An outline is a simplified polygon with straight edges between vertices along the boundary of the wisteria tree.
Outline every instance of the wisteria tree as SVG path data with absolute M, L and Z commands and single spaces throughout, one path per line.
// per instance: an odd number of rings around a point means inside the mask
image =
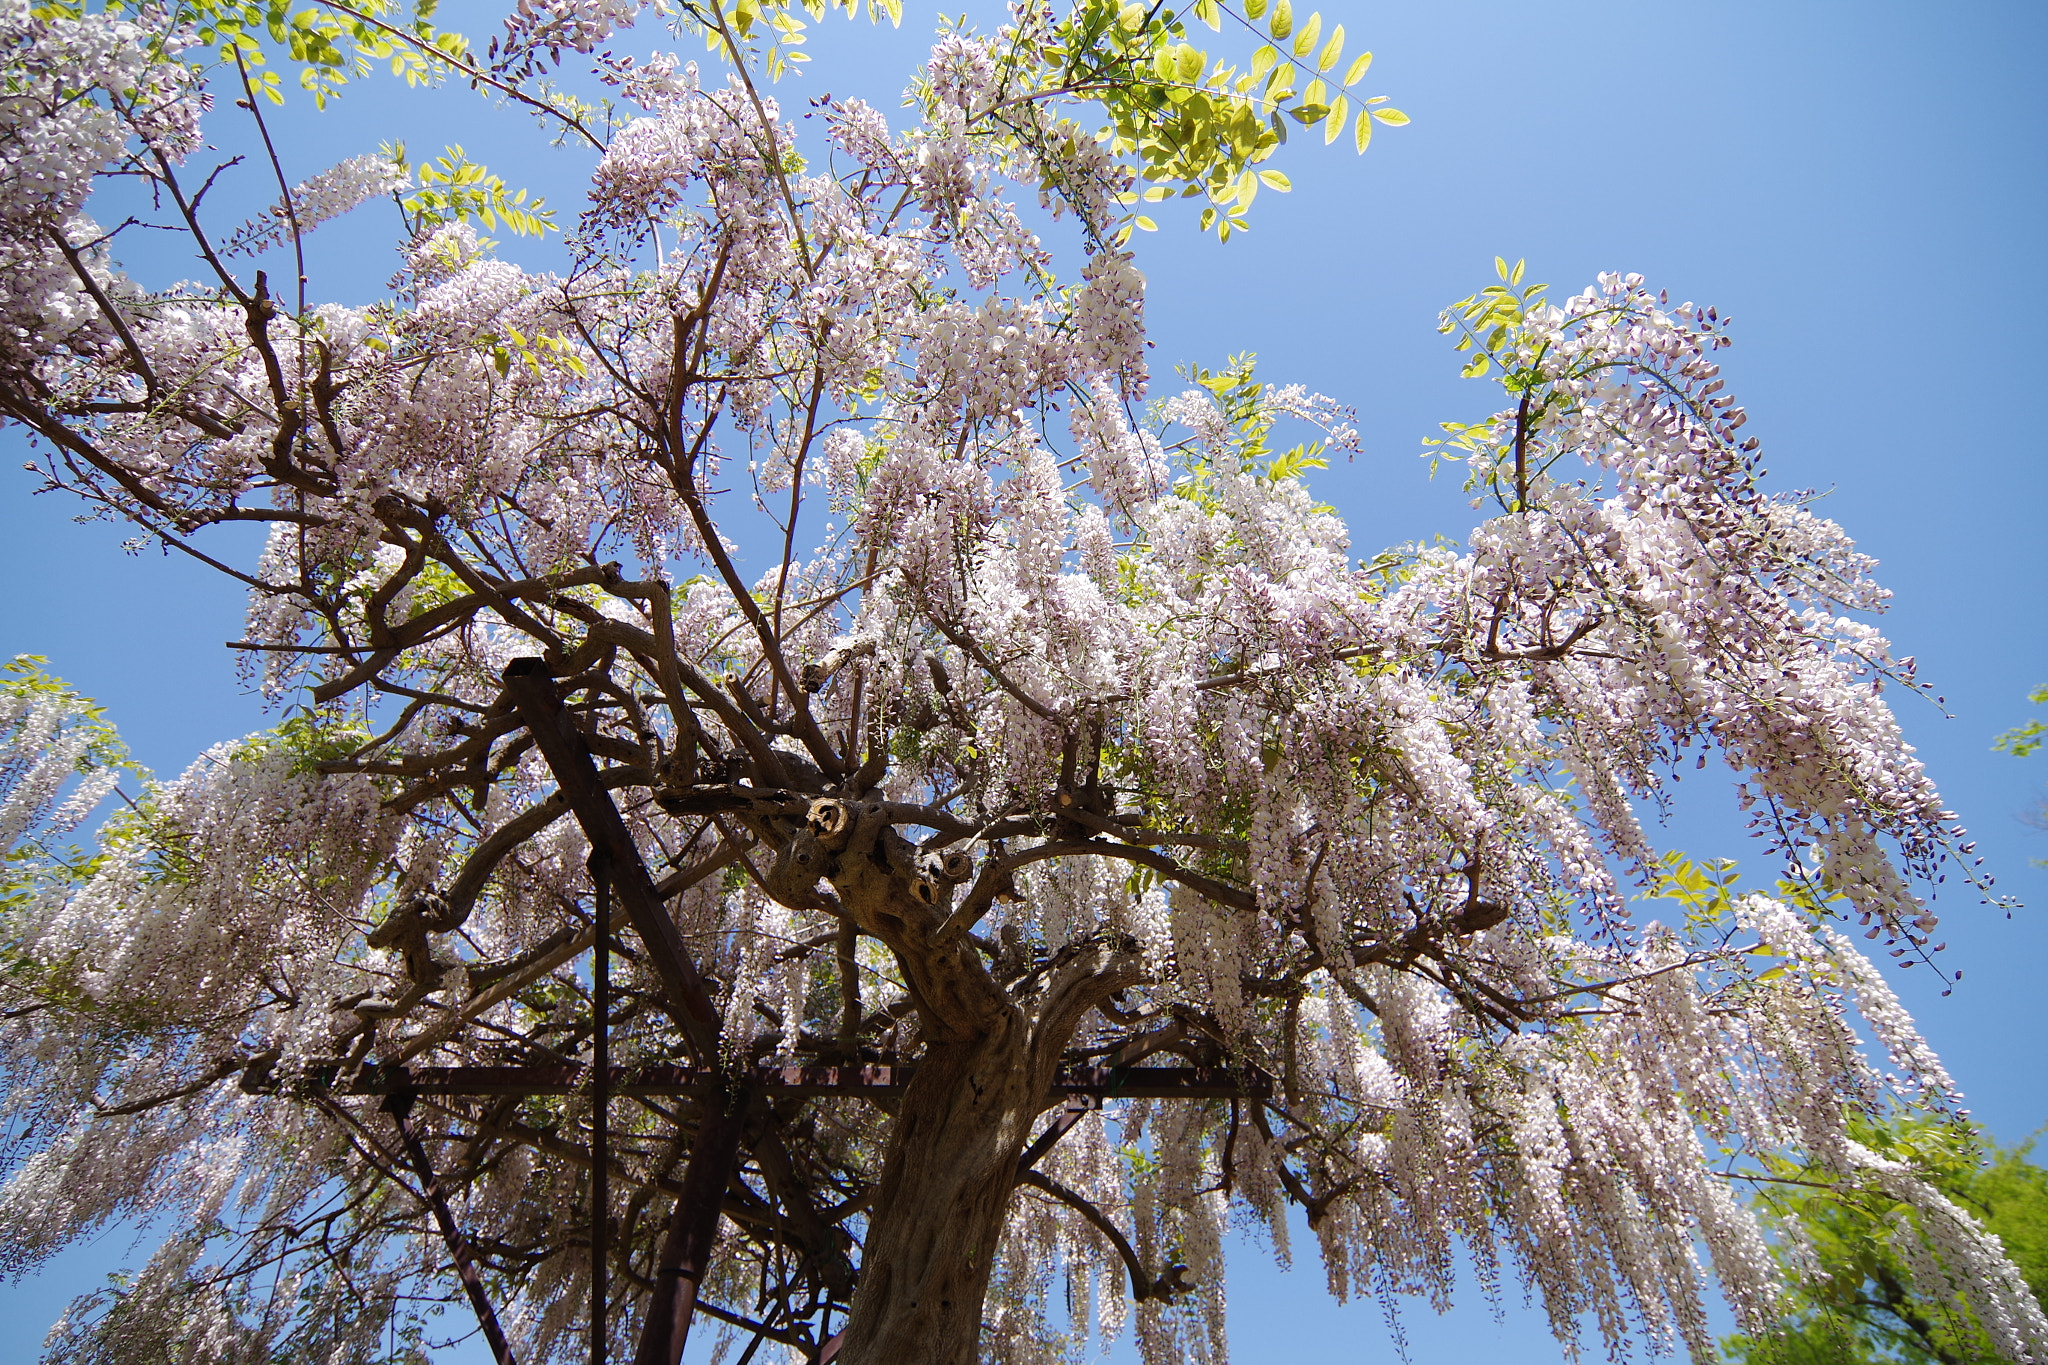
M 248 586 L 247 667 L 284 716 L 161 783 L 129 765 L 105 717 L 26 659 L 0 684 L 0 826 L 8 842 L 0 984 L 8 1130 L 0 1266 L 13 1273 L 112 1220 L 156 1218 L 173 1232 L 135 1279 L 73 1307 L 50 1346 L 64 1361 L 418 1361 L 440 1304 L 460 1304 L 500 1359 L 676 1361 L 693 1320 L 794 1360 L 900 1364 L 1069 1359 L 1133 1323 L 1147 1361 L 1223 1360 L 1225 1228 L 1241 1219 L 1289 1255 L 1289 1209 L 1303 1211 L 1335 1293 L 1447 1304 L 1458 1259 L 1530 1287 L 1560 1337 L 1714 1353 L 1702 1304 L 1710 1274 L 1749 1333 L 1776 1320 L 1780 1271 L 1739 1183 L 1787 1169 L 1892 1203 L 1901 1258 L 2015 1361 L 2048 1361 L 2048 1323 L 1993 1239 L 1914 1170 L 1853 1140 L 1852 1119 L 1953 1106 L 1952 1084 L 1845 927 L 1929 968 L 1935 920 L 1914 889 L 1970 853 L 1879 694 L 1913 679 L 1863 617 L 1884 600 L 1849 539 L 1794 498 L 1770 494 L 1715 366 L 1720 320 L 1621 275 L 1554 302 L 1511 269 L 1444 319 L 1502 406 L 1443 445 L 1489 513 L 1466 546 L 1360 555 L 1303 479 L 1355 438 L 1345 408 L 1232 363 L 1151 399 L 1135 228 L 1152 200 L 1198 198 L 1202 230 L 1238 232 L 1289 126 L 1366 140 L 1400 114 L 1353 92 L 1366 63 L 1286 4 L 1015 6 L 999 30 L 943 32 L 897 126 L 860 100 L 816 97 L 805 133 L 774 99 L 807 25 L 762 0 L 655 7 L 707 62 L 614 56 L 632 4 L 525 0 L 485 51 L 380 3 L 284 9 L 9 0 L 0 12 L 0 414 L 30 434 L 47 484 Z M 476 167 L 367 153 L 296 184 L 260 118 L 283 68 L 323 99 L 372 62 L 468 82 L 595 153 L 589 199 L 549 275 L 498 260 L 478 221 L 539 230 L 545 214 Z M 1655 848 L 1636 810 L 1713 753 L 1786 876 L 1781 896 L 1738 895 Z M 400 271 L 385 302 L 323 304 L 299 244 L 323 219 L 393 195 Z M 202 115 L 255 120 L 276 206 L 215 221 L 230 178 L 201 143 Z M 117 262 L 151 228 L 189 247 L 193 280 L 151 283 Z M 210 528 L 267 525 L 260 561 L 211 550 Z M 1195 48 L 1198 24 L 1252 35 L 1240 59 Z M 1677 923 L 1636 922 L 1631 899 L 1659 890 Z M 113 183 L 122 221 L 88 218 Z

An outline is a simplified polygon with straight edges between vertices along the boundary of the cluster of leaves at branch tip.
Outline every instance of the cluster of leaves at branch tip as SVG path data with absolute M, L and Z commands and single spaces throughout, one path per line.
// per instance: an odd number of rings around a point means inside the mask
M 379 151 L 417 182 L 415 188 L 396 197 L 410 235 L 424 238 L 434 229 L 451 223 L 476 222 L 489 229 L 501 222 L 516 235 L 538 237 L 557 229 L 553 213 L 542 198 L 522 188 L 514 190 L 482 164 L 470 160 L 461 145 L 449 145 L 441 156 L 415 163 L 409 161 L 404 141 L 382 143 Z
M 385 0 L 353 0 L 348 4 L 310 4 L 294 9 L 288 0 L 272 0 L 268 3 L 237 3 L 233 0 L 179 0 L 173 24 L 148 23 L 143 26 L 160 43 L 172 33 L 185 34 L 229 64 L 239 63 L 252 70 L 251 85 L 275 104 L 285 100 L 278 72 L 269 65 L 274 56 L 296 67 L 297 84 L 322 108 L 349 83 L 385 66 L 410 86 L 437 85 L 470 52 L 465 37 L 438 29 L 432 22 L 439 0 L 417 0 L 409 6 Z M 115 0 L 100 6 L 81 0 L 49 0 L 31 10 L 38 18 L 76 19 L 95 12 L 148 19 L 161 11 L 146 0 Z
M 1190 44 L 1185 14 L 1158 6 L 1092 0 L 1077 9 L 1035 53 L 1047 87 L 1096 94 L 1110 115 L 1111 149 L 1139 157 L 1146 187 L 1128 193 L 1127 203 L 1157 203 L 1175 195 L 1207 199 L 1198 224 L 1223 240 L 1248 228 L 1246 214 L 1262 186 L 1284 192 L 1292 187 L 1286 173 L 1261 166 L 1288 137 L 1288 122 L 1322 130 L 1326 144 L 1341 136 L 1353 112 L 1353 89 L 1369 70 L 1372 54 L 1358 54 L 1340 78 L 1334 73 L 1346 48 L 1344 28 L 1337 24 L 1321 47 L 1322 17 L 1312 13 L 1297 30 L 1289 0 L 1246 0 L 1241 10 L 1210 0 L 1194 3 L 1192 17 L 1212 30 L 1266 37 L 1242 67 Z M 1369 144 L 1375 122 L 1397 127 L 1409 121 L 1382 96 L 1358 97 L 1353 141 L 1361 154 Z M 1131 221 L 1140 230 L 1155 230 L 1155 220 L 1141 213 Z
M 1328 468 L 1327 442 L 1320 438 L 1298 443 L 1279 453 L 1272 449 L 1268 438 L 1280 420 L 1269 401 L 1269 387 L 1256 376 L 1256 355 L 1247 351 L 1231 356 L 1220 371 L 1193 364 L 1177 368 L 1178 375 L 1212 395 L 1231 433 L 1221 453 L 1191 438 L 1170 448 L 1185 471 L 1174 483 L 1175 494 L 1208 511 L 1222 510 L 1216 487 L 1218 453 L 1227 454 L 1229 475 L 1249 474 L 1269 485 L 1298 482 L 1310 470 Z M 1317 502 L 1314 510 L 1325 515 L 1335 512 L 1328 504 Z
M 2021 757 L 2029 756 L 2043 745 L 2043 735 L 2048 735 L 2048 722 L 2036 717 L 2001 734 L 1994 743 L 1995 750 Z M 2027 695 L 2027 700 L 2034 705 L 2048 705 L 2048 684 L 2034 689 Z

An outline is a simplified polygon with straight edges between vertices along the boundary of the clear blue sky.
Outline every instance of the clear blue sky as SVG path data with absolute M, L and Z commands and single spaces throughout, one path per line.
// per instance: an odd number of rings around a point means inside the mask
M 1357 549 L 1469 529 L 1472 517 L 1451 482 L 1430 483 L 1415 452 L 1440 420 L 1484 415 L 1491 392 L 1458 379 L 1435 313 L 1487 280 L 1495 254 L 1529 259 L 1531 275 L 1573 292 L 1603 269 L 1631 270 L 1733 318 L 1737 344 L 1724 365 L 1779 486 L 1833 489 L 1822 508 L 1857 536 L 1898 598 L 1885 626 L 1953 713 L 1907 701 L 1904 724 L 2007 891 L 2048 906 L 2048 839 L 2019 820 L 2048 785 L 2048 752 L 2023 761 L 1989 752 L 1991 736 L 2027 717 L 2026 689 L 2045 681 L 2043 384 L 2032 298 L 2042 275 L 2048 8 L 2019 0 L 1668 3 L 1664 0 L 1462 0 L 1458 3 L 1324 7 L 1376 61 L 1368 82 L 1413 116 L 1412 127 L 1383 131 L 1365 158 L 1299 138 L 1284 160 L 1295 192 L 1259 197 L 1251 236 L 1222 247 L 1175 222 L 1140 244 L 1161 390 L 1174 363 L 1258 351 L 1267 378 L 1304 383 L 1358 405 L 1367 453 L 1322 475 L 1316 489 L 1349 516 Z M 143 761 L 173 774 L 203 745 L 266 723 L 219 644 L 240 634 L 241 596 L 209 573 L 150 553 L 124 558 L 117 530 L 70 523 L 75 507 L 27 496 L 27 475 L 0 474 L 0 655 L 31 651 L 110 708 Z M 2048 943 L 2039 911 L 1985 912 L 1961 891 L 1942 899 L 1949 959 L 1966 981 L 1946 1000 L 1910 971 L 1896 980 L 1982 1119 L 2009 1142 L 2048 1121 L 2040 976 Z M 455 141 L 574 215 L 581 161 L 540 148 L 517 116 L 382 83 L 313 118 L 286 117 L 301 177 L 394 136 L 419 149 Z M 1311 1358 L 1368 1362 L 1396 1359 L 1376 1306 L 1329 1307 L 1312 1259 L 1284 1279 L 1243 1256 L 1233 1283 L 1233 1355 L 1243 1365 Z M 789 106 L 818 91 L 862 94 L 885 107 L 926 44 L 926 19 L 913 11 L 899 34 L 834 21 L 815 30 L 813 75 L 787 88 Z M 1474 1285 L 1447 1319 L 1408 1309 L 1410 1360 L 1556 1361 L 1539 1319 L 1512 1300 L 1497 1322 Z M 119 1232 L 0 1296 L 0 1363 L 33 1360 L 43 1326 L 126 1251 Z M 315 292 L 361 298 L 391 271 L 390 221 L 369 209 L 312 237 Z M 1702 774 L 1667 838 L 1699 856 L 1745 855 L 1724 783 Z M 538 266 L 546 250 L 509 251 Z

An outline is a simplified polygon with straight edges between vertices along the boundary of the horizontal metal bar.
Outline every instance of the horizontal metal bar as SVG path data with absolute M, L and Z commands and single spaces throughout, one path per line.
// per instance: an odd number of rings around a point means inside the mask
M 594 1079 L 591 1067 L 568 1065 L 516 1066 L 414 1066 L 373 1064 L 346 1078 L 339 1067 L 316 1068 L 307 1075 L 305 1087 L 311 1093 L 450 1095 L 565 1095 L 589 1089 Z M 1075 1066 L 1062 1068 L 1055 1076 L 1050 1096 L 1085 1095 L 1103 1098 L 1264 1098 L 1272 1093 L 1271 1078 L 1254 1069 L 1239 1070 L 1218 1066 L 1144 1067 Z M 762 1067 L 749 1082 L 753 1089 L 789 1097 L 846 1095 L 887 1096 L 901 1094 L 914 1074 L 914 1065 L 869 1064 Z M 697 1067 L 677 1065 L 610 1068 L 609 1092 L 620 1095 L 670 1095 L 709 1092 L 713 1076 Z

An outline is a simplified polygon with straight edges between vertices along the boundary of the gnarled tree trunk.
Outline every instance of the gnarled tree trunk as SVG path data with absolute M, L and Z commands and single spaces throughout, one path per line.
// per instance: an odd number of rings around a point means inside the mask
M 892 827 L 883 803 L 826 799 L 813 802 L 807 822 L 781 846 L 765 885 L 785 905 L 828 908 L 882 941 L 895 955 L 916 1010 L 922 1046 L 915 1076 L 899 1104 L 861 1258 L 860 1279 L 837 1360 L 845 1365 L 970 1365 L 977 1357 L 983 1302 L 1033 1118 L 1051 1104 L 1054 1069 L 1086 1012 L 1141 975 L 1134 953 L 1106 943 L 1069 946 L 1048 967 L 1039 992 L 1017 999 L 990 972 L 961 926 L 950 925 L 955 876 L 943 857 L 921 854 Z
M 984 1039 L 932 1045 L 920 1059 L 917 1074 L 902 1099 L 863 1250 L 861 1278 L 839 1360 L 849 1365 L 966 1365 L 976 1359 L 984 1295 L 1016 1183 L 1017 1165 L 1033 1118 L 1046 1104 L 1042 1084 L 1031 1065 L 1023 1018 L 1019 1015 Z
M 969 1365 L 976 1360 L 984 1300 L 1034 1119 L 1053 1102 L 1051 1087 L 1059 1059 L 1087 1010 L 1140 976 L 1133 954 L 1092 946 L 1055 970 L 1034 1017 L 1011 1003 L 980 1037 L 928 1043 L 899 1107 L 862 1255 L 861 1279 L 838 1360 L 850 1365 Z

